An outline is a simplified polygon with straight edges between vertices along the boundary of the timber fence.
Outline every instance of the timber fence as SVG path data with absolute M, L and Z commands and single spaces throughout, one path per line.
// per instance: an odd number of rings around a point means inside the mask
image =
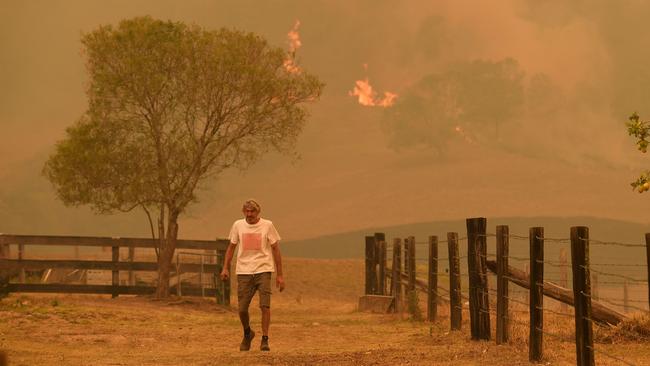
M 154 254 L 159 245 L 159 240 L 140 238 L 128 238 L 61 236 L 15 235 L 0 234 L 0 297 L 15 292 L 110 294 L 113 298 L 122 295 L 139 295 L 154 294 L 156 287 L 158 264 Z M 228 240 L 186 240 L 178 239 L 176 245 L 176 257 L 170 271 L 170 292 L 186 296 L 214 296 L 219 304 L 230 305 L 230 281 L 221 281 L 218 275 L 223 267 Z M 94 256 L 103 256 L 101 251 L 110 248 L 110 260 L 94 259 L 81 259 L 79 247 L 95 252 Z M 52 281 L 48 280 L 53 271 L 64 269 L 69 274 L 78 274 L 74 280 L 61 279 Z M 74 249 L 74 259 L 60 259 L 66 247 Z M 153 261 L 136 260 L 135 253 L 136 248 L 145 252 L 142 259 L 153 259 Z M 148 273 L 149 282 L 137 279 L 135 273 Z M 109 284 L 98 283 L 106 272 L 110 272 Z M 120 248 L 129 252 L 125 259 L 120 257 Z M 98 275 L 98 281 L 88 281 L 91 274 Z M 126 273 L 127 278 L 120 280 L 120 273 Z M 43 258 L 42 252 L 48 252 L 47 259 Z M 33 247 L 32 251 L 26 251 L 27 247 Z M 56 255 L 58 259 L 50 259 Z
M 572 227 L 567 238 L 545 237 L 543 227 L 530 228 L 528 235 L 510 234 L 508 225 L 496 226 L 496 233 L 487 233 L 485 217 L 467 219 L 467 235 L 463 237 L 454 232 L 447 233 L 446 241 L 431 235 L 427 241 L 416 241 L 414 237 L 392 239 L 392 247 L 387 246 L 383 232 L 366 237 L 366 295 L 393 295 L 393 312 L 414 311 L 408 302 L 416 291 L 426 294 L 427 321 L 436 322 L 439 306 L 448 306 L 451 330 L 461 330 L 463 309 L 468 310 L 471 336 L 472 340 L 491 340 L 491 317 L 496 321 L 496 344 L 509 342 L 511 325 L 518 324 L 528 328 L 529 361 L 534 362 L 542 361 L 544 337 L 576 344 L 576 365 L 595 365 L 595 354 L 612 359 L 621 364 L 634 365 L 621 354 L 614 354 L 594 345 L 592 324 L 617 325 L 629 319 L 627 312 L 648 312 L 650 308 L 650 233 L 645 235 L 645 243 L 628 243 L 605 241 L 590 238 L 588 227 Z M 544 324 L 543 319 L 545 313 L 558 317 L 571 319 L 575 326 L 569 333 L 564 329 L 554 329 L 555 324 Z M 446 244 L 448 254 L 440 256 L 440 244 Z M 545 251 L 558 255 L 556 260 L 545 257 Z M 416 248 L 429 254 L 416 258 Z M 615 256 L 621 250 L 626 250 L 626 256 Z M 426 281 L 418 278 L 418 263 L 421 276 L 426 276 Z M 495 244 L 488 251 L 488 239 Z M 629 332 L 618 326 L 617 331 L 624 333 Z M 633 297 L 642 295 L 646 292 L 647 298 Z M 629 334 L 634 338 L 639 334 Z

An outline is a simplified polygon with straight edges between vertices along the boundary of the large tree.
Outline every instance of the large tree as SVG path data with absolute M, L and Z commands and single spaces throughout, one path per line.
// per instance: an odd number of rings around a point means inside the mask
M 405 91 L 397 101 L 394 107 L 387 108 L 383 120 L 383 129 L 389 140 L 389 146 L 397 149 L 421 146 L 435 149 L 438 154 L 442 154 L 448 141 L 452 136 L 457 135 L 469 140 L 480 142 L 499 141 L 499 134 L 503 124 L 514 121 L 524 104 L 523 72 L 516 61 L 512 59 L 505 59 L 497 62 L 478 60 L 467 62 L 460 62 L 450 65 L 445 71 L 426 76 Z
M 59 142 L 44 168 L 44 173 L 53 184 L 60 199 L 67 205 L 89 205 L 99 213 L 125 212 L 142 207 L 149 218 L 152 234 L 159 237 L 157 297 L 166 297 L 169 293 L 169 275 L 177 238 L 179 217 L 190 204 L 195 201 L 197 188 L 230 167 L 245 168 L 270 150 L 291 153 L 306 121 L 305 103 L 315 101 L 320 96 L 323 85 L 316 76 L 294 68 L 288 70 L 284 65 L 288 55 L 280 48 L 271 46 L 262 38 L 254 34 L 225 29 L 211 31 L 177 22 L 155 20 L 148 16 L 121 21 L 117 27 L 106 25 L 82 36 L 82 40 L 89 80 L 87 88 L 88 108 L 78 121 L 67 129 L 67 137 Z M 154 230 L 153 220 L 158 222 L 158 230 Z

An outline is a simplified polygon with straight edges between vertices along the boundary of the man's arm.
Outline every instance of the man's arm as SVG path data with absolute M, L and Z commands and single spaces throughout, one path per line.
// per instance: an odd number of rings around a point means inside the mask
M 281 292 L 285 289 L 285 284 L 283 276 L 282 263 L 281 255 L 279 246 L 279 242 L 274 242 L 276 243 L 271 244 L 271 247 L 276 270 L 276 286 Z
M 229 271 L 231 263 L 234 253 L 234 248 L 235 250 L 237 244 L 231 242 L 228 247 L 226 251 L 224 262 L 224 266 L 220 275 L 222 280 L 224 280 L 224 281 L 228 279 L 230 275 L 230 271 Z

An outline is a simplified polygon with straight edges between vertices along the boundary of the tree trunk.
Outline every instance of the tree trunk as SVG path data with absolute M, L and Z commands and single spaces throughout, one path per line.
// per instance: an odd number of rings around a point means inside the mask
M 158 280 L 156 292 L 156 298 L 164 298 L 169 297 L 169 280 L 173 257 L 176 246 L 178 231 L 178 223 L 177 225 L 178 214 L 174 213 L 170 210 L 165 238 L 162 242 L 163 246 L 162 246 L 158 260 Z

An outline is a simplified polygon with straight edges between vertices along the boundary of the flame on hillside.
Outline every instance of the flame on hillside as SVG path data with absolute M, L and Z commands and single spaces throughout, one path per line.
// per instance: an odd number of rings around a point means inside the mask
M 298 31 L 298 27 L 300 26 L 300 21 L 296 19 L 296 22 L 294 26 L 287 35 L 288 39 L 289 47 L 288 55 L 283 64 L 286 70 L 290 73 L 299 74 L 301 70 L 295 61 L 296 52 L 302 45 Z
M 471 144 L 474 142 L 472 138 L 467 134 L 465 132 L 461 126 L 456 126 L 454 129 L 454 131 L 458 133 L 466 142 Z
M 372 106 L 389 107 L 393 105 L 395 100 L 398 96 L 396 93 L 388 92 L 384 92 L 383 98 L 378 98 L 377 93 L 370 84 L 367 77 L 364 79 L 355 81 L 354 89 L 348 92 L 349 96 L 354 96 L 358 98 L 358 103 L 364 106 Z M 367 69 L 367 64 L 364 64 L 364 69 Z

